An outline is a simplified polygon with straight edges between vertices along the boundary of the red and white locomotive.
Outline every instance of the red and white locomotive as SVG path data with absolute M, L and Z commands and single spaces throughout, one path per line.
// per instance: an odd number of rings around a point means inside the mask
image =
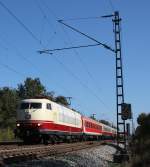
M 98 122 L 94 120 L 84 116 L 72 109 L 66 107 L 50 100 L 45 98 L 36 98 L 32 99 L 28 99 L 22 100 L 17 111 L 17 127 L 15 131 L 15 135 L 26 142 L 38 142 L 36 143 L 43 141 L 45 144 L 50 139 L 52 143 L 58 140 L 81 140 L 96 139 L 100 139 L 106 137 L 115 137 L 116 135 L 116 129 L 113 128 Z

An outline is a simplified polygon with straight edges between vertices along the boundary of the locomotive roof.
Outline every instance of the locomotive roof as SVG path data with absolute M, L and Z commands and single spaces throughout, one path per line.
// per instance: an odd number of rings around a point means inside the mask
M 24 102 L 31 101 L 39 101 L 37 102 L 44 101 L 49 101 L 53 102 L 51 100 L 44 98 L 30 98 L 26 99 L 20 100 Z
M 45 102 L 43 101 L 48 102 L 55 103 L 56 104 L 67 108 L 73 111 L 78 113 L 78 114 L 82 115 L 82 114 L 74 109 L 64 105 L 51 100 L 47 98 L 41 97 L 43 98 L 37 97 L 35 98 L 29 98 L 21 100 L 21 102 L 43 102 L 41 101 Z

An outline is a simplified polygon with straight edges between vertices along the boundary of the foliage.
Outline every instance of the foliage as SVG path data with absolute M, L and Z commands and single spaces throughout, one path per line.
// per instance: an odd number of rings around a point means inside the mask
M 94 120 L 96 120 L 96 117 L 95 119 L 94 114 L 89 117 L 90 118 Z
M 145 121 L 147 117 L 148 116 L 144 113 L 141 113 L 137 119 L 137 123 L 140 125 L 144 125 Z
M 15 89 L 11 89 L 7 87 L 4 87 L 4 88 L 0 90 L 0 127 L 2 128 L 7 127 L 11 127 L 11 128 L 15 127 L 13 125 L 15 122 L 16 112 L 17 104 L 19 99 L 17 93 Z
M 18 87 L 18 91 L 19 97 L 23 99 L 26 98 L 32 98 L 36 96 L 43 95 L 47 94 L 46 93 L 46 89 L 45 88 L 41 83 L 39 79 L 40 78 L 31 79 L 33 78 L 27 78 L 24 82 L 24 84 L 19 84 Z
M 137 121 L 139 125 L 136 130 L 135 134 L 137 139 L 142 140 L 143 138 L 143 140 L 148 138 L 149 136 L 150 138 L 150 114 L 148 114 L 142 113 L 142 115 L 141 113 L 137 119 Z
M 67 100 L 64 96 L 59 96 L 55 98 L 55 102 L 62 104 L 66 106 L 69 106 L 69 104 Z
M 51 91 L 52 92 L 46 92 L 45 95 L 49 100 L 55 101 L 55 97 L 54 96 L 55 92 Z
M 99 122 L 109 126 L 112 126 L 111 123 L 105 120 L 99 120 Z
M 137 119 L 137 121 L 139 125 L 136 129 L 135 134 L 132 141 L 131 146 L 132 155 L 133 155 L 131 167 L 147 167 L 150 163 L 150 158 L 149 160 L 150 154 L 150 114 L 141 113 Z

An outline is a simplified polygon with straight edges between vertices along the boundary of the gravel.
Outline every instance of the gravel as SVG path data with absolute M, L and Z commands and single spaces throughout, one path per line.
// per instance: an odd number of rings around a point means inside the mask
M 112 162 L 113 160 L 113 154 L 115 154 L 116 150 L 116 149 L 110 146 L 104 145 L 94 148 L 81 150 L 80 151 L 76 151 L 59 156 L 55 157 L 46 157 L 40 160 L 33 160 L 28 162 L 17 164 L 12 164 L 8 166 L 15 167 L 109 167 L 109 162 Z

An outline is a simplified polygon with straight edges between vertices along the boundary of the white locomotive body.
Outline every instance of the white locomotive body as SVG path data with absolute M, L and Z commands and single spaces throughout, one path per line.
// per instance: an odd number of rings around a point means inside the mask
M 35 140 L 39 141 L 42 139 L 47 140 L 50 136 L 52 140 L 56 140 L 56 138 L 58 138 L 62 137 L 63 139 L 69 136 L 81 136 L 82 132 L 82 124 L 81 115 L 73 110 L 70 109 L 64 106 L 58 104 L 54 102 L 47 99 L 26 99 L 21 101 L 20 105 L 17 111 L 17 136 L 28 142 L 31 138 Z

